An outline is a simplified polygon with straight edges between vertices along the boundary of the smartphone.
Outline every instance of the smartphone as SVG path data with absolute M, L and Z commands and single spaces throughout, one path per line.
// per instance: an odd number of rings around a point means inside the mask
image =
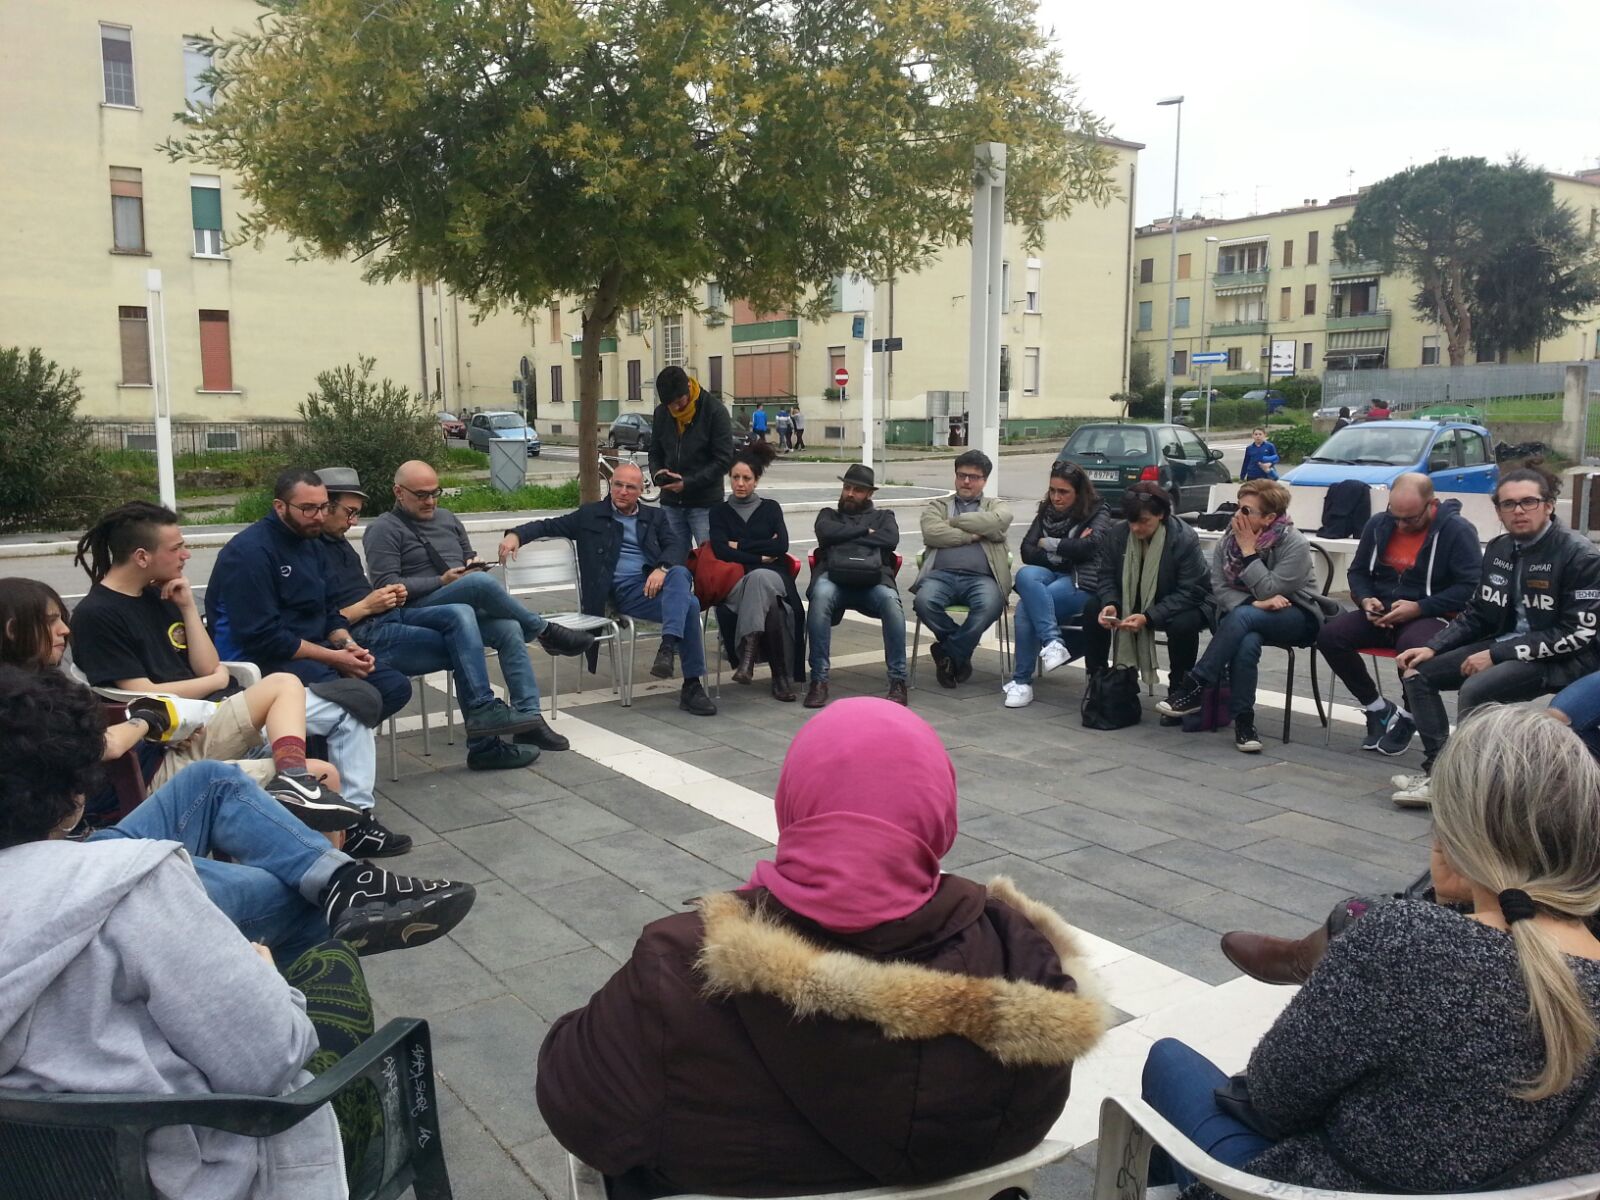
M 655 473 L 655 481 L 660 484 L 674 480 L 681 479 L 681 476 L 677 473 L 667 469 L 661 469 Z
M 480 561 L 476 561 L 471 563 L 465 564 L 463 569 L 466 571 L 487 571 L 493 569 L 493 564 Z

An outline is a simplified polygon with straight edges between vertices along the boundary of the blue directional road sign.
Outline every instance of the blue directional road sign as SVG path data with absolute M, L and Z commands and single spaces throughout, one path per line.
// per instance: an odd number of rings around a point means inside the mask
M 1228 353 L 1224 351 L 1197 352 L 1192 355 L 1190 360 L 1193 365 L 1215 365 L 1226 364 L 1228 360 Z

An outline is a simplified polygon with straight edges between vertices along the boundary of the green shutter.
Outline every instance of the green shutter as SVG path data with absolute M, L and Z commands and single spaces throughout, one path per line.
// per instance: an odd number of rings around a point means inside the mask
M 223 229 L 221 210 L 221 194 L 219 188 L 199 187 L 191 186 L 191 203 L 194 228 L 204 230 L 219 230 Z

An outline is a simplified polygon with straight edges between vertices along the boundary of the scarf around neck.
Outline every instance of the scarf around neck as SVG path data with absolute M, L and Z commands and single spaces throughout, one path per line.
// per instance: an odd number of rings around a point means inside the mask
M 1231 588 L 1240 588 L 1240 577 L 1244 568 L 1244 555 L 1240 549 L 1231 527 L 1223 534 L 1222 543 L 1224 557 L 1223 568 L 1224 583 Z M 1261 554 L 1276 545 L 1288 529 L 1293 529 L 1293 524 L 1286 512 L 1260 533 L 1257 538 L 1256 554 Z
M 700 391 L 699 383 L 691 376 L 688 381 L 689 395 L 689 401 L 680 412 L 669 407 L 668 411 L 673 418 L 680 436 L 695 418 Z
M 1130 532 L 1127 551 L 1124 557 L 1122 574 L 1123 616 L 1145 611 L 1157 598 L 1159 570 L 1164 553 L 1167 531 L 1164 520 L 1149 541 L 1142 541 Z M 1146 683 L 1153 685 L 1157 677 L 1154 630 L 1148 623 L 1135 634 L 1120 630 L 1114 635 L 1115 664 L 1120 667 L 1135 667 Z

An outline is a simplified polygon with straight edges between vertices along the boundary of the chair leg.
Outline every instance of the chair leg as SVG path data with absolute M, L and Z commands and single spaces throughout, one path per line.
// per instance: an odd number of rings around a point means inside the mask
M 1325 745 L 1331 747 L 1332 726 L 1331 721 L 1337 684 L 1337 675 L 1330 670 L 1329 691 L 1327 702 L 1327 711 L 1329 719 L 1325 721 L 1326 730 Z
M 398 782 L 397 730 L 396 717 L 390 716 L 388 723 L 388 735 L 390 763 L 391 782 Z
M 1291 724 L 1296 662 L 1296 652 L 1294 647 L 1287 647 L 1288 661 L 1282 735 L 1282 741 L 1287 745 L 1290 741 L 1290 730 Z
M 446 671 L 445 705 L 445 713 L 447 736 L 447 745 L 454 745 L 454 734 L 453 730 L 454 710 L 453 673 Z
M 1002 608 L 1000 623 L 1000 629 L 1002 682 L 1008 681 L 1014 673 L 1013 667 L 1014 661 L 1012 646 L 1012 625 L 1008 604 Z
M 614 691 L 620 696 L 623 707 L 630 706 L 632 702 L 631 689 L 631 680 L 624 673 L 624 660 L 621 649 L 621 632 L 614 627 L 609 639 Z
M 909 663 L 909 686 L 914 689 L 917 685 L 917 664 L 922 624 L 920 616 L 917 616 L 914 628 L 914 634 Z
M 559 704 L 559 656 L 551 657 L 551 675 L 552 709 L 553 716 L 558 710 Z M 580 683 L 584 664 L 580 661 L 577 666 Z
M 1309 651 L 1310 661 L 1310 675 L 1314 702 L 1319 720 L 1325 728 L 1331 729 L 1331 706 L 1325 711 L 1321 695 L 1316 652 L 1314 648 Z
M 426 676 L 418 677 L 419 685 L 417 689 L 417 694 L 422 721 L 423 751 L 423 756 L 431 756 L 429 721 L 427 695 Z

